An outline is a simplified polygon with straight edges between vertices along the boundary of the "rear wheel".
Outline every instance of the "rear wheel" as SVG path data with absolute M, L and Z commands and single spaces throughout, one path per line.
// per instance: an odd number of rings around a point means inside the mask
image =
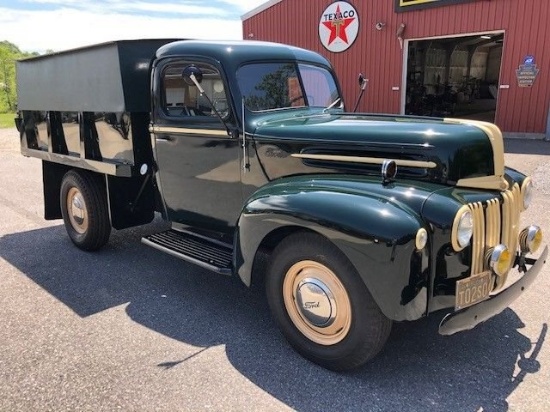
M 60 195 L 61 210 L 65 226 L 68 234 L 73 243 L 81 249 L 90 251 L 99 249 L 107 243 L 109 238 L 111 229 L 105 188 L 97 176 L 84 172 L 72 170 L 65 174 L 62 181 Z
M 347 258 L 330 242 L 319 235 L 308 233 L 301 233 L 290 236 L 278 245 L 274 252 L 266 283 L 267 298 L 274 317 L 286 339 L 301 355 L 326 368 L 339 371 L 351 369 L 360 366 L 378 354 L 388 338 L 391 328 L 391 321 L 383 315 L 356 271 Z

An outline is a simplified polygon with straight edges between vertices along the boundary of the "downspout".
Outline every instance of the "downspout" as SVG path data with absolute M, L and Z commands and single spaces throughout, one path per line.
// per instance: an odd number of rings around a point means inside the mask
M 549 108 L 547 118 L 546 130 L 546 134 L 544 140 L 546 141 L 550 141 L 550 106 Z

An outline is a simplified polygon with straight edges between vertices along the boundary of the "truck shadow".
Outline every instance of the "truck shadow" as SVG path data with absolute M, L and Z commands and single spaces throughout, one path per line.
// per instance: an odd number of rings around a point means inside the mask
M 547 324 L 541 325 L 540 335 L 534 343 L 520 332 L 524 324 L 510 308 L 474 330 L 444 338 L 436 333 L 440 316 L 412 323 L 396 324 L 389 341 L 383 352 L 369 364 L 353 372 L 338 374 L 323 369 L 302 358 L 289 347 L 271 319 L 266 302 L 260 292 L 249 290 L 233 279 L 213 274 L 144 246 L 139 242 L 142 236 L 162 230 L 162 224 L 154 223 L 144 227 L 113 233 L 110 243 L 98 253 L 84 253 L 71 245 L 62 225 L 0 237 L 0 256 L 80 316 L 85 317 L 128 302 L 126 309 L 129 318 L 150 329 L 176 340 L 199 348 L 195 354 L 180 357 L 176 354 L 155 366 L 162 369 L 177 368 L 193 356 L 199 356 L 211 346 L 225 345 L 227 357 L 235 369 L 260 388 L 295 410 L 302 411 L 331 410 L 420 410 L 507 411 L 507 399 L 529 374 L 537 373 L 541 367 L 537 358 L 547 334 Z

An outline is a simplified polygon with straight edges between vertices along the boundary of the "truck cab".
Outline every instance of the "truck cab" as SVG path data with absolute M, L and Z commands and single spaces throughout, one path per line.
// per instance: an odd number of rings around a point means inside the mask
M 535 280 L 547 256 L 547 247 L 542 252 L 542 232 L 536 224 L 522 225 L 521 214 L 530 204 L 533 187 L 531 178 L 505 166 L 502 132 L 494 124 L 462 120 L 348 112 L 330 61 L 316 53 L 289 45 L 251 41 L 225 42 L 168 40 L 115 42 L 22 61 L 18 64 L 19 120 L 22 154 L 43 160 L 45 219 L 63 219 L 72 242 L 83 250 L 96 250 L 107 244 L 111 230 L 149 223 L 157 213 L 172 225 L 169 230 L 145 237 L 142 243 L 218 273 L 237 277 L 246 285 L 263 284 L 272 315 L 289 343 L 303 356 L 333 371 L 352 369 L 372 359 L 384 347 L 393 322 L 412 321 L 446 310 L 439 332 L 447 335 L 471 328 L 502 311 Z M 507 280 L 511 270 L 523 274 L 513 285 Z M 63 82 L 66 77 L 74 79 L 73 86 Z M 267 267 L 257 264 L 267 258 Z
M 232 239 L 245 199 L 275 177 L 270 171 L 264 169 L 252 140 L 246 138 L 247 133 L 251 136 L 260 118 L 259 113 L 276 112 L 298 114 L 319 113 L 341 96 L 332 71 L 323 60 L 314 55 L 289 48 L 266 48 L 261 44 L 241 48 L 233 43 L 185 41 L 164 46 L 157 52 L 153 70 L 153 98 L 152 127 L 158 172 L 158 183 L 162 191 L 166 217 L 173 222 L 199 227 L 228 235 Z M 183 71 L 190 67 L 196 68 L 201 77 L 202 95 L 195 85 L 184 78 Z M 297 173 L 293 170 L 281 171 L 278 176 Z

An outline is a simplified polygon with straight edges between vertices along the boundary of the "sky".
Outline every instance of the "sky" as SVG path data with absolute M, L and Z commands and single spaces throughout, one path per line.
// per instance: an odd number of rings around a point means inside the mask
M 0 41 L 6 40 L 16 45 L 21 51 L 45 53 L 47 50 L 60 51 L 108 41 L 145 38 L 186 38 L 209 39 L 242 39 L 242 27 L 241 16 L 266 2 L 268 0 L 211 0 L 207 1 L 195 0 L 140 0 L 136 1 L 126 0 L 0 0 Z

